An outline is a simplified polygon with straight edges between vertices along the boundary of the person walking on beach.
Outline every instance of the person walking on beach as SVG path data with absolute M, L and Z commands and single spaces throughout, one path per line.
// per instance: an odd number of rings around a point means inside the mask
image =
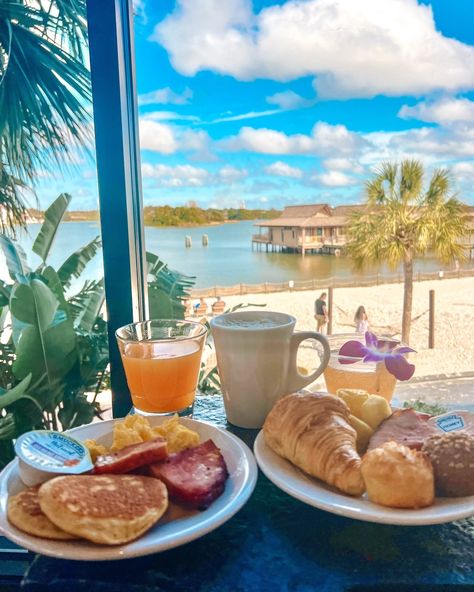
M 327 295 L 324 291 L 320 296 L 315 302 L 315 317 L 317 324 L 317 331 L 323 334 L 325 325 L 327 324 L 329 319 L 329 315 L 326 301 Z
M 369 327 L 369 322 L 365 307 L 361 305 L 358 308 L 355 314 L 354 320 L 356 328 L 356 333 L 364 333 L 364 334 L 368 331 Z

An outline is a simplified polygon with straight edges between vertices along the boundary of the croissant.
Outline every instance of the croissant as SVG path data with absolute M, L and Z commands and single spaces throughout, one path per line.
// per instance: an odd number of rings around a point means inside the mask
M 336 396 L 320 393 L 294 393 L 281 398 L 268 414 L 263 427 L 264 436 L 266 444 L 279 455 L 287 459 L 305 472 L 337 488 L 345 493 L 356 496 L 361 495 L 365 489 L 361 471 L 361 459 L 356 450 L 356 432 L 349 422 L 350 411 L 345 402 Z

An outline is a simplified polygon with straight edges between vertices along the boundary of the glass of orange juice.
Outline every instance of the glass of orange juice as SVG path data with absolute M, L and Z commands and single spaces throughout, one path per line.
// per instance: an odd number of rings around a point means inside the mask
M 198 322 L 168 319 L 138 322 L 121 327 L 116 331 L 116 335 L 134 408 L 138 413 L 167 415 L 177 413 L 184 415 L 192 415 L 195 394 L 199 375 L 203 347 L 207 332 L 206 327 Z

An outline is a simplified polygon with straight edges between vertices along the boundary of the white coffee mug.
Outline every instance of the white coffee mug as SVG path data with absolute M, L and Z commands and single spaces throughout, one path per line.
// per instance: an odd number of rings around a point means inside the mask
M 265 311 L 240 311 L 221 315 L 211 320 L 210 324 L 216 350 L 217 362 L 225 408 L 228 421 L 238 427 L 251 428 L 261 428 L 266 416 L 277 400 L 282 396 L 296 391 L 306 386 L 319 377 L 327 365 L 330 355 L 330 349 L 327 339 L 319 333 L 311 331 L 293 332 L 297 319 L 284 313 Z M 323 351 L 319 366 L 312 374 L 303 376 L 299 373 L 297 366 L 297 353 L 300 343 L 307 339 L 314 339 L 322 343 Z

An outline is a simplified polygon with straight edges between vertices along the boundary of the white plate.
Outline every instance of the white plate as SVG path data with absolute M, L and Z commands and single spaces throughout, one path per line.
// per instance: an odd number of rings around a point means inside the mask
M 417 510 L 389 508 L 370 502 L 365 495 L 357 498 L 340 493 L 318 480 L 307 475 L 295 466 L 275 453 L 266 444 L 261 430 L 255 441 L 254 450 L 258 465 L 265 475 L 278 487 L 293 497 L 317 508 L 336 514 L 360 520 L 379 523 L 402 525 L 427 525 L 448 522 L 474 515 L 474 496 L 459 498 L 436 498 L 433 506 Z
M 162 525 L 158 524 L 138 539 L 128 544 L 119 546 L 103 546 L 83 541 L 54 541 L 29 535 L 16 528 L 8 522 L 6 512 L 8 494 L 14 494 L 25 488 L 18 476 L 18 459 L 13 460 L 0 474 L 0 533 L 19 545 L 37 553 L 60 558 L 93 561 L 122 559 L 150 554 L 166 550 L 194 540 L 215 529 L 231 518 L 247 501 L 255 487 L 258 471 L 252 452 L 242 441 L 232 434 L 207 423 L 184 418 L 180 420 L 185 426 L 198 432 L 202 441 L 211 438 L 222 453 L 226 462 L 229 474 L 223 494 L 204 511 L 194 515 L 172 521 Z M 79 440 L 98 439 L 105 445 L 110 445 L 112 441 L 112 427 L 115 420 L 94 423 L 74 429 L 68 432 Z M 149 418 L 152 426 L 157 425 L 162 422 L 164 418 Z

